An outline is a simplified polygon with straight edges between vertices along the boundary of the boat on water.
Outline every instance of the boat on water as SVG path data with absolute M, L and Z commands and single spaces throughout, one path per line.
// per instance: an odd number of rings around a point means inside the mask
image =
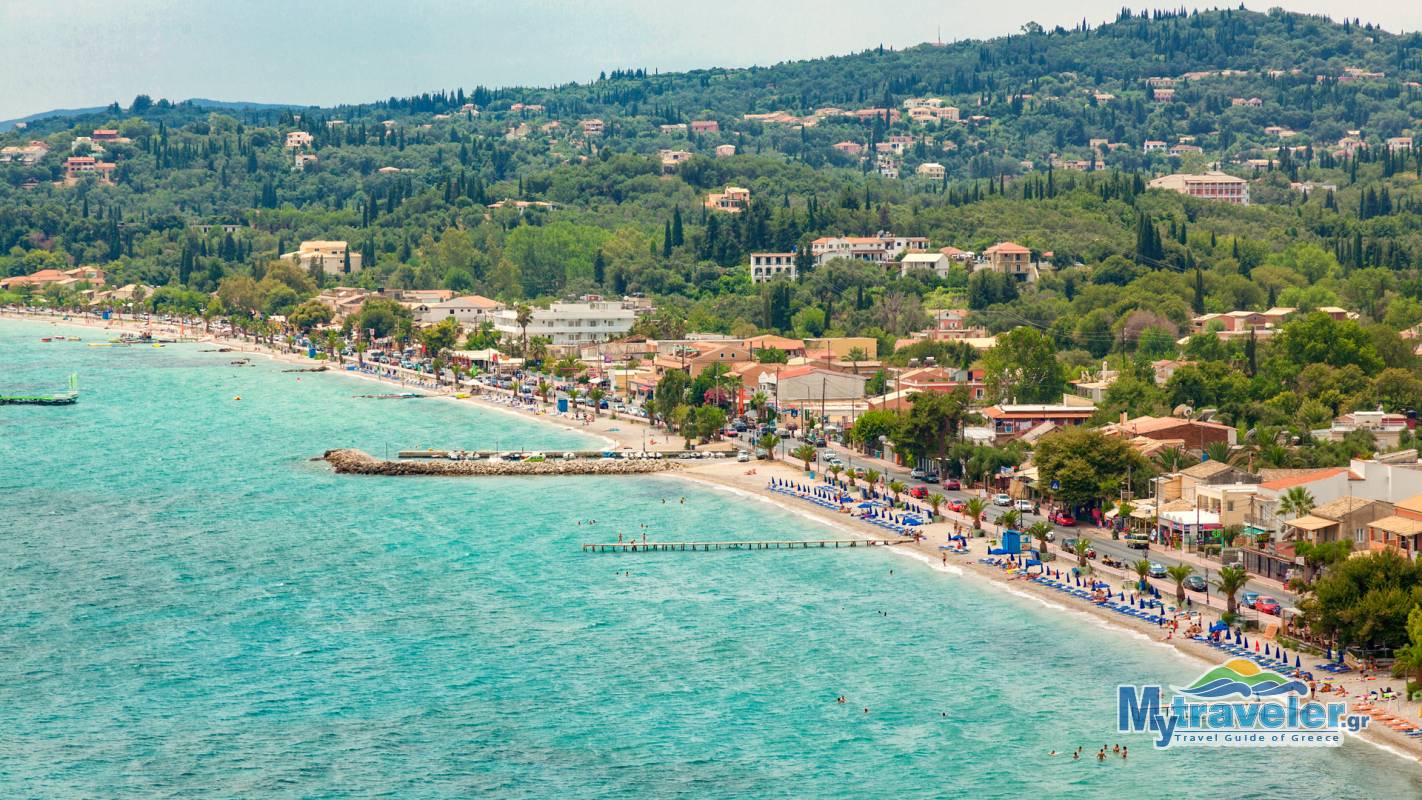
M 77 374 L 70 374 L 68 391 L 47 395 L 0 395 L 0 405 L 71 405 L 76 403 L 78 395 L 77 380 Z

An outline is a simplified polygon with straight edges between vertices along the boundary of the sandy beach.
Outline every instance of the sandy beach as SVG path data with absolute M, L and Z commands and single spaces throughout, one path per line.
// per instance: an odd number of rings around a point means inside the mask
M 969 553 L 944 556 L 938 548 L 954 530 L 954 521 L 971 528 L 968 518 L 948 512 L 947 519 L 921 527 L 923 538 L 917 543 L 894 546 L 899 553 L 924 563 L 949 578 L 978 580 L 1121 633 L 1145 645 L 1171 648 L 1203 669 L 1226 660 L 1226 655 L 1206 644 L 1183 637 L 1167 638 L 1165 629 L 1071 597 L 978 560 L 986 555 L 987 539 L 970 539 Z M 811 481 L 799 467 L 779 460 L 740 463 L 730 458 L 692 462 L 688 468 L 663 475 L 662 480 L 688 480 L 745 498 L 766 502 L 844 532 L 869 538 L 884 538 L 884 530 L 845 513 L 840 513 L 768 490 L 771 478 L 807 483 Z M 559 415 L 548 405 L 529 410 L 498 401 L 508 393 L 466 394 L 447 388 L 439 390 L 365 372 L 338 369 L 343 374 L 444 398 L 451 402 L 466 402 L 504 413 L 521 415 L 602 438 L 611 447 L 631 450 L 680 447 L 681 438 L 624 416 L 615 418 L 606 412 L 594 418 Z M 110 320 L 0 311 L 0 316 L 42 324 L 85 327 L 114 333 L 150 331 L 154 336 L 209 344 L 248 354 L 261 355 L 283 363 L 311 367 L 314 362 L 303 354 L 284 353 L 248 340 L 223 338 L 195 329 L 134 320 Z M 1403 758 L 1422 761 L 1422 742 L 1375 722 L 1358 736 Z M 1327 679 L 1346 693 L 1329 695 L 1328 700 L 1346 700 L 1352 705 L 1368 692 L 1388 686 L 1401 690 L 1407 681 L 1388 677 L 1366 679 L 1355 672 Z M 1116 586 L 1136 579 L 1135 574 L 1093 564 L 1096 576 Z M 1416 721 L 1420 712 L 1417 703 L 1394 701 L 1385 705 L 1391 713 Z M 1075 557 L 1057 552 L 1053 567 L 1068 570 L 1075 565 Z M 1155 581 L 1168 605 L 1173 602 L 1173 588 L 1164 581 Z M 1219 609 L 1206 609 L 1205 626 L 1218 617 Z M 1311 669 L 1323 656 L 1305 657 L 1304 669 Z M 709 449 L 731 449 L 729 443 L 721 443 Z M 983 524 L 992 536 L 995 527 Z M 1315 676 L 1321 685 L 1326 677 Z

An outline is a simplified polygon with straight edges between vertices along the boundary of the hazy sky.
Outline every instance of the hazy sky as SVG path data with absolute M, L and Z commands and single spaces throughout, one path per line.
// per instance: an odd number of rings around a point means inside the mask
M 542 84 L 591 79 L 601 70 L 628 67 L 669 70 L 710 66 L 741 66 L 855 51 L 877 45 L 907 46 L 934 39 L 940 27 L 944 40 L 990 37 L 1018 30 L 1023 22 L 1070 25 L 1084 17 L 1095 24 L 1114 17 L 1123 0 L 1013 0 L 995 3 L 955 0 L 902 0 L 883 4 L 838 0 L 718 0 L 692 3 L 625 0 L 0 0 L 0 120 L 51 109 L 129 102 L 140 91 L 156 97 L 307 103 L 360 102 L 442 88 Z M 1294 10 L 1360 17 L 1395 31 L 1422 29 L 1422 4 L 1413 0 L 1304 0 L 1282 4 Z M 1261 10 L 1280 2 L 1248 2 Z

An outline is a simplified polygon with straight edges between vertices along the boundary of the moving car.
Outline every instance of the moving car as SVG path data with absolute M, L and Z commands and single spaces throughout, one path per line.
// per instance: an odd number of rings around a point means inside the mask
M 930 470 L 925 472 L 922 480 L 932 483 L 938 483 L 940 476 L 936 471 Z
M 1164 566 L 1156 562 L 1150 562 L 1148 570 L 1149 577 L 1156 578 L 1163 578 L 1167 576 L 1167 572 Z
M 926 487 L 920 485 L 918 486 L 911 487 L 908 492 L 909 495 L 917 499 L 924 499 L 928 496 L 928 491 Z
M 966 505 L 964 500 L 954 498 L 947 503 L 947 508 L 952 511 L 960 513 L 964 511 Z
M 1131 533 L 1124 536 L 1128 547 L 1135 549 L 1140 549 L 1144 550 L 1149 548 L 1149 535 L 1144 533 Z
M 1048 518 L 1055 524 L 1064 527 L 1073 527 L 1076 523 L 1075 517 L 1068 513 L 1060 511 L 1054 513 Z
M 1191 575 L 1184 580 L 1183 584 L 1185 588 L 1192 591 L 1203 592 L 1208 591 L 1208 584 L 1202 576 L 1198 575 Z
M 997 506 L 1008 507 L 1012 505 L 1012 500 L 1008 494 L 1004 493 L 997 493 L 993 499 L 993 504 Z
M 737 457 L 737 461 L 741 463 L 745 463 L 750 461 L 751 457 L 748 451 L 743 450 L 738 453 Z
M 1249 608 L 1253 608 L 1260 595 L 1256 592 L 1251 591 L 1247 591 L 1242 594 L 1240 604 L 1244 607 Z
M 950 478 L 943 481 L 943 488 L 949 490 L 961 490 L 961 484 L 959 480 Z
M 1016 510 L 1025 514 L 1033 512 L 1033 504 L 1031 501 L 1024 499 L 1020 499 L 1014 502 L 1014 507 Z
M 1253 607 L 1257 612 L 1278 616 L 1281 611 L 1281 605 L 1279 601 L 1272 597 L 1264 596 L 1256 599 Z
M 924 470 L 915 468 L 910 471 L 910 478 L 916 480 L 923 480 L 926 474 Z

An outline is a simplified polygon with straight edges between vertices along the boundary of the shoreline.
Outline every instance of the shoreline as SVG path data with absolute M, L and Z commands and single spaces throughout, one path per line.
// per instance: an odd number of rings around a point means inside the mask
M 1222 662 L 1221 653 L 1205 644 L 1186 638 L 1161 638 L 1166 629 L 1092 605 L 1071 600 L 1034 581 L 1024 580 L 976 560 L 985 553 L 987 539 L 969 539 L 969 553 L 942 559 L 936 543 L 953 531 L 953 524 L 945 521 L 923 526 L 924 540 L 888 548 L 945 575 L 965 576 L 1019 597 L 1034 600 L 1051 610 L 1083 615 L 1102 627 L 1168 649 L 1205 668 Z M 742 463 L 719 459 L 664 473 L 646 473 L 689 480 L 701 486 L 767 502 L 779 509 L 861 538 L 882 538 L 883 531 L 855 517 L 785 497 L 765 488 L 770 478 L 809 482 L 801 468 L 781 460 Z M 502 411 L 603 439 L 623 449 L 639 450 L 644 439 L 640 420 L 600 416 L 581 422 L 550 412 L 542 405 L 532 412 L 516 409 L 481 394 L 435 390 L 380 375 L 332 365 L 329 372 L 367 380 L 457 402 L 468 401 L 481 408 Z M 18 313 L 3 310 L 0 317 L 30 323 L 125 332 L 149 330 L 166 335 L 180 336 L 176 328 L 134 320 L 104 320 Z M 1422 762 L 1422 742 L 1380 725 L 1371 725 L 1353 737 L 1409 761 Z M 234 352 L 262 355 L 278 362 L 309 366 L 313 360 L 304 355 L 276 351 L 262 344 L 201 333 L 184 341 L 232 348 Z M 1347 688 L 1347 695 L 1330 697 L 1353 704 L 1371 687 L 1354 672 L 1348 676 L 1328 679 Z M 680 438 L 649 426 L 644 437 L 648 446 Z M 1057 552 L 1059 569 L 1075 565 L 1070 557 Z M 1095 566 L 1103 580 L 1115 581 L 1119 576 Z

